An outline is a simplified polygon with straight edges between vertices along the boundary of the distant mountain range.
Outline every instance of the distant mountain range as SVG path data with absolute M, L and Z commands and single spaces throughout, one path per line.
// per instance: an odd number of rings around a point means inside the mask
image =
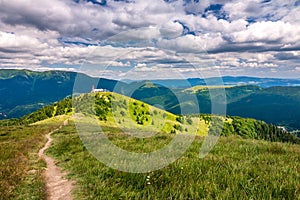
M 235 77 L 229 76 L 225 76 L 221 78 L 217 77 L 207 78 L 206 79 L 200 78 L 193 78 L 185 80 L 178 79 L 166 80 L 151 80 L 151 82 L 162 85 L 166 87 L 181 88 L 187 88 L 199 85 L 207 85 L 207 83 L 209 83 L 213 85 L 220 85 L 220 82 L 223 82 L 223 85 L 229 86 L 246 85 L 256 85 L 264 88 L 276 86 L 300 86 L 300 79 L 291 79 L 269 78 L 263 78 L 251 77 L 241 76 Z M 130 83 L 133 81 L 127 80 L 124 82 Z
M 86 93 L 91 91 L 93 85 L 97 88 L 102 88 L 132 97 L 150 104 L 155 105 L 173 113 L 179 114 L 182 107 L 186 108 L 184 114 L 195 114 L 194 111 L 199 109 L 201 113 L 210 113 L 211 106 L 210 91 L 219 89 L 224 87 L 218 84 L 221 78 L 199 79 L 178 80 L 120 81 L 94 78 L 81 73 L 57 71 L 36 72 L 25 70 L 0 70 L 0 119 L 6 117 L 11 118 L 20 117 L 30 113 L 44 106 L 62 99 L 67 96 L 77 93 Z M 228 115 L 235 115 L 245 117 L 250 117 L 263 120 L 269 123 L 286 126 L 295 129 L 300 129 L 300 113 L 298 112 L 300 107 L 300 80 L 294 79 L 286 79 L 243 77 L 222 77 L 227 100 L 226 104 Z M 198 104 L 191 100 L 192 96 L 197 96 Z M 205 88 L 206 82 L 214 86 L 209 89 Z M 225 104 L 221 100 L 219 104 Z M 178 96 L 181 99 L 179 104 Z
M 1 111 L 0 119 L 4 114 L 9 118 L 21 117 L 46 105 L 60 100 L 74 93 L 86 93 L 91 91 L 94 84 L 96 88 L 98 87 L 105 88 L 112 91 L 118 81 L 104 79 L 100 79 L 99 85 L 98 83 L 99 79 L 90 77 L 84 74 L 72 72 L 54 71 L 40 72 L 36 72 L 25 70 L 0 70 L 0 113 Z M 77 87 L 74 90 L 74 85 L 76 83 Z
M 217 105 L 222 105 L 226 104 L 227 110 L 227 114 L 231 116 L 237 116 L 248 117 L 263 120 L 267 122 L 288 127 L 292 129 L 300 129 L 300 102 L 300 87 L 280 86 L 265 88 L 253 85 L 244 85 L 246 86 L 225 87 L 226 103 L 221 99 L 215 98 L 214 100 Z M 193 87 L 189 89 L 179 89 L 171 90 L 165 87 L 157 85 L 153 85 L 150 87 L 145 85 L 134 92 L 132 97 L 140 100 L 152 105 L 159 105 L 168 111 L 179 115 L 184 110 L 186 114 L 195 114 L 195 111 L 200 110 L 201 113 L 211 113 L 211 93 L 217 93 L 222 90 L 216 86 L 209 89 L 204 87 Z M 212 92 L 215 90 L 219 90 L 220 91 Z

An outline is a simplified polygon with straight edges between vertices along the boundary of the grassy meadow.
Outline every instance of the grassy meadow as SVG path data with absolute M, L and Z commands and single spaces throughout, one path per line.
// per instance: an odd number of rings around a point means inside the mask
M 46 143 L 44 135 L 59 127 L 67 118 L 71 122 L 53 134 L 54 141 L 46 153 L 56 159 L 58 165 L 70 173 L 67 177 L 77 182 L 74 192 L 75 199 L 190 199 L 300 199 L 300 139 L 293 135 L 262 121 L 237 117 L 227 117 L 203 115 L 178 116 L 147 104 L 143 102 L 113 93 L 97 93 L 80 95 L 74 99 L 68 98 L 39 110 L 18 120 L 0 121 L 0 159 L 1 163 L 0 186 L 0 199 L 45 199 L 46 195 L 42 172 L 46 164 L 37 157 L 38 150 Z M 78 134 L 75 123 L 94 131 L 95 125 L 101 125 L 102 130 L 113 144 L 127 151 L 139 153 L 149 153 L 167 146 L 177 135 L 196 134 L 196 139 L 182 157 L 163 169 L 138 174 L 123 172 L 107 167 L 96 159 L 88 150 L 81 140 L 85 137 L 95 143 L 95 149 L 101 140 L 99 133 L 93 132 Z M 214 132 L 223 127 L 219 141 L 210 153 L 203 159 L 199 159 L 199 151 L 206 135 Z M 74 114 L 71 120 L 70 114 Z
M 10 125 L 7 123 L 2 123 L 0 127 L 0 199 L 31 199 L 35 200 L 45 199 L 46 195 L 44 180 L 43 181 L 42 172 L 45 167 L 45 163 L 38 158 L 38 150 L 43 147 L 46 141 L 45 135 L 51 131 L 59 127 L 66 117 L 62 116 L 46 120 L 45 121 L 30 125 Z
M 185 116 L 179 116 L 158 108 L 149 105 L 143 102 L 121 95 L 116 93 L 106 92 L 107 93 L 86 94 L 82 95 L 75 99 L 73 104 L 75 113 L 83 113 L 88 116 L 97 116 L 101 125 L 121 129 L 119 130 L 132 129 L 139 131 L 158 132 L 170 133 L 174 134 L 179 133 L 191 133 L 199 135 L 207 135 L 210 124 L 198 116 L 189 117 Z
M 69 177 L 77 181 L 77 186 L 74 192 L 76 199 L 299 199 L 300 195 L 300 146 L 294 144 L 271 142 L 249 139 L 243 139 L 238 136 L 221 137 L 218 143 L 209 155 L 203 159 L 198 158 L 203 138 L 198 136 L 189 149 L 181 158 L 167 167 L 153 172 L 139 174 L 135 174 L 118 171 L 110 168 L 101 163 L 90 154 L 82 143 L 76 131 L 74 124 L 71 124 L 53 134 L 54 141 L 53 146 L 48 150 L 48 154 L 58 160 L 59 166 L 70 172 Z M 109 135 L 110 140 L 115 144 L 129 151 L 136 152 L 149 152 L 168 144 L 175 135 L 162 133 L 148 139 L 138 139 L 118 132 L 118 129 L 110 128 Z

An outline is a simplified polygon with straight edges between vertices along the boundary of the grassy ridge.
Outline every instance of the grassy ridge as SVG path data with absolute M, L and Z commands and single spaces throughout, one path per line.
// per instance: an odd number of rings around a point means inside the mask
M 300 144 L 300 138 L 299 138 L 292 134 L 284 131 L 273 125 L 253 119 L 246 119 L 238 117 L 227 117 L 207 115 L 179 116 L 173 114 L 149 105 L 140 101 L 121 95 L 114 93 L 97 93 L 95 94 L 85 94 L 76 99 L 74 103 L 75 107 L 74 109 L 76 113 L 83 113 L 89 115 L 95 115 L 103 122 L 111 127 L 118 127 L 121 129 L 135 129 L 139 131 L 152 131 L 175 134 L 178 133 L 189 133 L 204 136 L 210 133 L 218 133 L 227 136 L 234 134 L 239 135 L 245 138 L 262 139 L 275 142 L 288 142 Z
M 144 174 L 132 174 L 118 171 L 108 168 L 94 158 L 84 147 L 76 132 L 74 125 L 69 125 L 54 134 L 54 145 L 49 149 L 48 153 L 56 158 L 61 166 L 71 172 L 70 176 L 77 180 L 78 186 L 76 193 L 76 199 L 203 199 L 299 199 L 300 193 L 300 149 L 299 145 L 295 145 L 279 143 L 273 143 L 255 140 L 246 140 L 235 136 L 225 137 L 221 137 L 218 143 L 209 155 L 203 159 L 198 158 L 200 148 L 203 141 L 200 137 L 197 138 L 188 151 L 178 160 L 166 168 L 156 171 Z M 118 130 L 110 129 L 110 139 L 117 145 L 125 149 L 136 152 L 151 151 L 168 143 L 174 136 L 171 134 L 160 134 L 148 140 L 133 140 L 128 136 L 118 133 Z
M 300 98 L 299 87 L 278 87 L 262 88 L 258 86 L 251 85 L 237 86 L 233 87 L 227 86 L 197 86 L 181 90 L 182 89 L 177 89 L 171 90 L 165 87 L 159 85 L 155 85 L 151 87 L 141 87 L 134 92 L 133 97 L 149 104 L 152 105 L 158 104 L 162 106 L 168 111 L 177 114 L 181 113 L 180 107 L 184 107 L 186 112 L 185 114 L 194 114 L 199 110 L 203 113 L 211 113 L 211 100 L 214 100 L 214 102 L 225 106 L 225 102 L 227 107 L 227 113 L 232 116 L 235 115 L 243 117 L 248 117 L 258 119 L 278 125 L 285 126 L 290 129 L 300 129 L 299 121 L 300 117 L 299 112 L 295 112 L 295 110 L 299 110 Z M 213 94 L 215 90 L 216 93 L 222 95 L 223 91 L 219 88 L 223 88 L 226 96 L 226 102 L 221 99 L 216 98 L 212 99 L 209 93 Z M 199 101 L 192 100 L 194 96 Z
M 38 159 L 38 150 L 44 145 L 45 141 L 44 135 L 60 126 L 61 117 L 55 118 L 41 124 L 26 126 L 22 125 L 20 126 L 5 124 L 0 125 L 0 195 L 0 199 L 37 199 L 35 200 L 45 199 L 45 188 L 44 181 L 42 177 L 42 171 L 46 164 L 41 160 Z
M 299 196 L 300 154 L 299 145 L 283 144 L 276 142 L 281 141 L 298 143 L 300 139 L 273 126 L 261 121 L 236 117 L 225 117 L 205 115 L 183 116 L 177 116 L 139 101 L 120 95 L 112 93 L 84 94 L 76 98 L 72 109 L 72 99 L 68 98 L 15 121 L 1 121 L 0 149 L 1 168 L 1 186 L 0 196 L 6 199 L 41 199 L 45 197 L 44 186 L 41 178 L 42 162 L 36 162 L 36 153 L 45 141 L 43 135 L 59 125 L 67 116 L 60 119 L 58 115 L 64 114 L 81 113 L 88 117 L 98 119 L 103 129 L 114 144 L 128 151 L 143 153 L 154 151 L 168 145 L 177 133 L 185 134 L 195 133 L 199 136 L 205 136 L 210 131 L 220 128 L 220 124 L 224 123 L 222 134 L 229 137 L 222 139 L 207 158 L 201 160 L 197 157 L 203 140 L 199 137 L 181 159 L 164 169 L 142 175 L 123 173 L 111 169 L 98 162 L 86 149 L 82 144 L 73 124 L 68 126 L 54 134 L 54 144 L 48 152 L 51 156 L 55 157 L 63 168 L 71 172 L 70 176 L 78 181 L 77 199 L 184 199 L 188 198 L 193 199 L 205 198 L 212 199 L 243 199 L 247 198 L 260 199 L 283 198 L 294 199 Z M 132 136 L 144 132 L 156 132 L 157 134 L 150 138 L 137 138 Z M 271 143 L 255 140 L 242 140 L 241 137 L 246 138 L 270 140 L 275 143 Z M 31 126 L 18 124 L 28 124 L 35 123 Z M 216 118 L 215 122 L 211 122 L 211 118 Z M 32 186 L 37 189 L 32 191 Z M 16 162 L 18 167 L 14 169 Z
M 233 134 L 241 136 L 245 138 L 262 139 L 275 142 L 288 142 L 300 144 L 300 139 L 293 134 L 286 132 L 271 124 L 268 124 L 262 121 L 237 117 L 216 117 L 204 114 L 200 115 L 178 116 L 147 104 L 143 102 L 118 94 L 109 92 L 105 93 L 85 94 L 75 98 L 76 99 L 67 98 L 50 106 L 47 106 L 31 114 L 26 116 L 15 122 L 15 124 L 27 124 L 32 123 L 59 115 L 77 113 L 83 113 L 86 115 L 97 116 L 103 126 L 107 126 L 122 129 L 135 129 L 141 131 L 152 131 L 176 134 L 177 133 L 190 133 L 204 136 L 209 132 L 221 132 L 221 135 L 228 136 Z M 212 117 L 215 119 L 214 125 L 210 122 Z M 215 129 L 219 127 L 223 129 L 222 131 Z

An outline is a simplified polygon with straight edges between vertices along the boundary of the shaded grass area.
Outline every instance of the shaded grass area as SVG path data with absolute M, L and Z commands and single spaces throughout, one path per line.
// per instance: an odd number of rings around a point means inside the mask
M 0 126 L 0 199 L 37 199 L 35 200 L 45 199 L 46 194 L 45 189 L 45 184 L 42 176 L 42 172 L 45 166 L 45 162 L 38 158 L 38 150 L 43 146 L 46 141 L 45 134 L 46 134 L 60 126 L 59 119 L 53 119 L 46 121 L 48 122 L 27 126 Z
M 81 199 L 299 199 L 300 195 L 300 146 L 284 143 L 270 142 L 247 139 L 242 139 L 237 136 L 221 137 L 218 143 L 209 155 L 202 160 L 198 157 L 203 139 L 198 136 L 187 152 L 178 160 L 167 167 L 157 171 L 141 174 L 134 174 L 117 171 L 107 167 L 94 158 L 85 148 L 77 134 L 74 125 L 70 125 L 53 134 L 54 141 L 53 146 L 49 149 L 48 153 L 59 161 L 59 165 L 70 172 L 69 176 L 77 181 L 76 199 Z M 150 151 L 168 143 L 175 136 L 171 134 L 160 134 L 151 139 L 143 140 L 137 139 L 136 141 L 131 138 L 123 134 L 119 134 L 116 130 L 111 130 L 108 137 L 117 145 L 125 149 L 138 152 L 142 150 Z M 131 142 L 127 146 L 127 140 Z

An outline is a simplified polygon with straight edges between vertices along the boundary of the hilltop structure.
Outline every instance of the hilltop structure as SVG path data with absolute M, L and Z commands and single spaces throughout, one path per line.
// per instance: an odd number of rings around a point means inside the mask
M 109 92 L 109 90 L 101 88 L 99 89 L 95 89 L 94 84 L 92 87 L 91 93 L 100 92 Z
M 288 132 L 286 128 L 283 126 L 277 126 L 277 128 L 278 128 L 285 132 Z

